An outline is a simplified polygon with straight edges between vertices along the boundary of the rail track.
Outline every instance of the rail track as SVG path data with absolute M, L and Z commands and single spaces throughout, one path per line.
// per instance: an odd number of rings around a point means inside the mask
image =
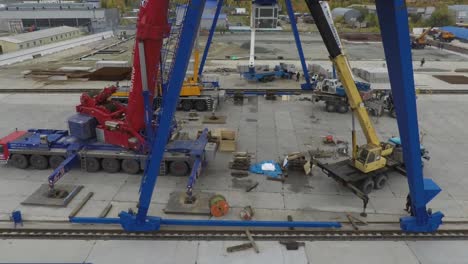
M 156 232 L 147 232 L 143 233 L 131 232 L 126 232 L 119 229 L 107 230 L 103 229 L 35 229 L 19 228 L 21 229 L 0 229 L 0 239 L 52 239 L 75 240 L 245 240 L 247 237 L 244 230 L 164 230 Z M 399 230 L 343 230 L 334 229 L 330 230 L 249 230 L 255 240 L 264 241 L 287 240 L 312 241 L 341 241 L 368 240 L 463 240 L 468 239 L 468 230 L 463 229 L 459 230 L 442 230 L 432 233 L 406 233 Z

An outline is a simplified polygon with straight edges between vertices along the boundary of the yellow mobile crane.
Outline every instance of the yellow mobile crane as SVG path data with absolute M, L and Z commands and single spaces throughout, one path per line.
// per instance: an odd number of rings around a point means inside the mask
M 369 199 L 367 195 L 374 189 L 379 189 L 383 187 L 388 179 L 386 174 L 391 171 L 397 171 L 404 174 L 404 165 L 401 153 L 402 149 L 398 138 L 393 138 L 386 142 L 381 142 L 378 137 L 362 99 L 354 81 L 349 63 L 340 46 L 340 41 L 332 20 L 330 11 L 327 2 L 315 0 L 306 0 L 309 9 L 329 53 L 331 59 L 337 70 L 339 78 L 345 90 L 350 107 L 353 113 L 352 148 L 352 154 L 350 159 L 330 164 L 317 162 L 317 166 L 330 177 L 347 187 L 364 201 L 364 210 L 366 207 Z M 366 144 L 358 146 L 354 126 L 354 116 L 357 118 L 366 139 Z
M 342 52 L 338 35 L 331 19 L 327 14 L 329 9 L 328 4 L 324 1 L 307 1 L 308 5 L 314 5 L 317 10 L 311 12 L 313 16 L 324 16 L 318 19 L 314 19 L 330 54 L 330 56 L 337 70 L 339 78 L 342 83 L 349 101 L 350 107 L 357 118 L 361 126 L 367 141 L 367 144 L 357 147 L 356 136 L 354 129 L 352 135 L 352 143 L 353 147 L 352 154 L 352 165 L 363 173 L 369 173 L 385 167 L 387 163 L 385 157 L 392 154 L 393 149 L 390 144 L 380 142 L 370 119 L 368 113 L 355 82 L 351 70 L 349 63 L 346 57 Z
M 432 29 L 432 27 L 428 27 L 430 28 L 425 29 L 421 34 L 412 41 L 411 45 L 412 49 L 424 49 L 428 44 L 426 38 L 426 37 Z
M 212 80 L 204 84 L 201 80 L 201 76 L 199 76 L 200 58 L 200 51 L 198 45 L 198 38 L 193 51 L 194 60 L 193 73 L 194 74 L 186 78 L 181 89 L 180 98 L 178 108 L 187 111 L 194 109 L 201 112 L 214 110 L 219 101 L 219 92 L 216 86 L 218 85 L 218 80 Z M 128 99 L 129 91 L 128 87 L 119 87 L 116 93 L 114 93 L 112 99 L 116 100 L 122 103 L 127 103 Z M 153 104 L 155 108 L 158 108 L 160 103 L 160 96 L 155 96 Z M 158 89 L 160 95 L 162 92 L 160 86 Z M 211 87 L 207 87 L 207 83 L 211 85 Z

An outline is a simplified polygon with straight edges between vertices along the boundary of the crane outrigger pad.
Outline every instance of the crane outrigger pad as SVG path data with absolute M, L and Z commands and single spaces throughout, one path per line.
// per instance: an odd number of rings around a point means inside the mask
M 178 214 L 201 215 L 211 215 L 209 203 L 210 199 L 215 195 L 215 193 L 203 192 L 196 192 L 192 195 L 195 199 L 192 203 L 188 202 L 187 199 L 188 197 L 185 191 L 181 191 L 177 192 L 172 192 L 169 199 L 165 209 L 163 211 L 167 214 Z
M 52 194 L 48 184 L 42 184 L 36 191 L 20 204 L 25 205 L 38 205 L 47 206 L 62 207 L 66 207 L 71 200 L 83 189 L 83 185 L 56 185 Z

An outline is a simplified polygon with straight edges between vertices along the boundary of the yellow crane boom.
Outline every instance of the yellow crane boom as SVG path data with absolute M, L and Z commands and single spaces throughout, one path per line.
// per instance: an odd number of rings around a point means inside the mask
M 385 157 L 391 154 L 393 150 L 392 146 L 386 143 L 380 141 L 374 128 L 353 77 L 349 63 L 346 57 L 343 53 L 339 43 L 338 35 L 333 33 L 337 31 L 336 30 L 331 19 L 327 19 L 327 13 L 329 13 L 329 8 L 327 2 L 315 0 L 306 0 L 309 9 L 331 58 L 337 70 L 339 78 L 344 88 L 351 108 L 353 113 L 357 118 L 368 143 L 358 147 L 354 130 L 352 135 L 353 141 L 353 153 L 351 163 L 357 169 L 365 173 L 375 171 L 386 166 L 387 162 Z

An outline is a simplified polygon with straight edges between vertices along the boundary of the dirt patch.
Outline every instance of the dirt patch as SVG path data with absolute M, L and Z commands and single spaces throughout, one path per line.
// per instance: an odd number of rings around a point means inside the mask
M 255 47 L 255 52 L 258 53 L 270 53 L 270 50 L 266 48 L 258 46 Z M 240 47 L 240 48 L 248 50 L 250 50 L 250 42 L 244 42 Z
M 115 81 L 130 80 L 132 68 L 130 67 L 105 67 L 97 70 L 90 74 L 89 77 L 90 80 L 98 80 Z
M 416 72 L 449 72 L 451 71 L 447 69 L 431 68 L 418 68 L 413 70 Z
M 468 77 L 461 75 L 434 75 L 432 76 L 436 78 L 451 84 L 468 84 Z
M 342 33 L 340 34 L 339 34 L 341 38 L 351 41 L 381 41 L 381 35 L 377 33 Z

